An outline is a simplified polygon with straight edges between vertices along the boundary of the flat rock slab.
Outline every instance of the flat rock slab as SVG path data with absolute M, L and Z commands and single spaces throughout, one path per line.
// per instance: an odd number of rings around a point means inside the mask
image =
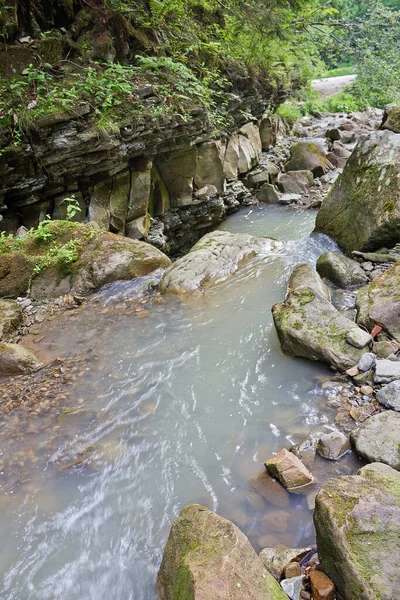
M 399 449 L 400 437 L 400 413 L 393 411 L 385 411 L 369 418 L 358 427 L 351 432 L 350 437 L 352 443 L 355 447 L 357 453 L 369 462 L 381 462 L 390 466 L 395 469 L 400 470 L 400 453 Z
M 376 392 L 376 398 L 378 402 L 387 408 L 400 412 L 400 379 L 392 382 L 385 386 L 381 389 Z
M 257 255 L 266 255 L 282 247 L 281 243 L 271 239 L 256 237 L 245 234 L 235 234 L 224 231 L 216 231 L 207 234 L 191 249 L 189 253 L 176 261 L 165 273 L 160 282 L 160 289 L 161 293 L 180 294 L 201 291 L 210 285 L 223 281 L 238 270 L 242 265 Z
M 357 476 L 338 477 L 325 482 L 317 496 L 314 517 L 317 536 L 318 553 L 322 569 L 335 584 L 340 595 L 347 600 L 392 600 L 400 598 L 399 556 L 400 552 L 400 473 L 387 466 L 377 462 L 362 468 Z
M 394 361 L 386 359 L 377 360 L 375 364 L 375 368 L 374 381 L 377 383 L 389 383 L 393 381 L 400 380 L 400 361 Z
M 275 579 L 268 571 L 246 537 L 234 524 L 199 505 L 189 505 L 183 509 L 173 524 L 169 536 L 158 575 L 157 590 L 161 600 L 212 600 L 216 599 L 237 600 L 288 600 Z

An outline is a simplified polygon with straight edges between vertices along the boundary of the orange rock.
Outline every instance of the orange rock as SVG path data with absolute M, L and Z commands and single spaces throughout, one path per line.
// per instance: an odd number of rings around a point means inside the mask
M 312 570 L 309 575 L 313 600 L 334 600 L 335 596 L 335 587 L 333 583 L 326 574 L 321 571 L 317 570 Z

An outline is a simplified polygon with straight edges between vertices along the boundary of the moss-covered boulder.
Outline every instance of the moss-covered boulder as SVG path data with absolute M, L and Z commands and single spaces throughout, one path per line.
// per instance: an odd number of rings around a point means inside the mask
M 285 300 L 274 305 L 272 311 L 274 322 L 283 351 L 288 355 L 305 358 L 326 363 L 339 371 L 343 371 L 357 364 L 361 356 L 366 350 L 372 337 L 362 330 L 353 322 L 343 316 L 327 299 L 323 282 L 315 271 L 309 265 L 301 265 L 296 268 L 289 281 L 287 294 Z M 308 284 L 305 275 L 309 271 Z
M 5 376 L 25 374 L 33 372 L 41 368 L 43 365 L 39 358 L 30 350 L 19 344 L 11 344 L 0 342 L 0 376 Z
M 234 524 L 199 505 L 193 504 L 184 508 L 172 526 L 158 575 L 157 590 L 161 600 L 288 600 L 286 596 L 273 576 L 269 573 L 246 537 Z
M 332 282 L 341 287 L 348 287 L 360 285 L 368 283 L 368 278 L 365 272 L 357 262 L 349 258 L 338 252 L 328 251 L 320 256 L 317 261 L 316 266 L 317 271 L 321 277 L 325 277 L 331 280 Z
M 22 310 L 18 303 L 14 300 L 4 299 L 0 299 L 0 340 L 5 340 L 13 335 L 22 323 L 23 319 L 23 315 Z
M 328 195 L 323 202 L 316 219 L 316 231 L 325 233 L 338 242 L 339 246 L 347 253 L 357 250 L 372 250 L 385 246 L 389 247 L 397 243 L 400 237 L 400 136 L 388 131 L 375 131 L 360 140 L 339 177 Z
M 375 325 L 379 325 L 392 337 L 400 342 L 400 262 L 397 262 L 368 285 L 359 290 L 356 298 L 357 318 L 357 322 L 371 330 Z
M 377 462 L 360 469 L 358 476 L 348 476 L 327 480 L 317 495 L 314 516 L 317 538 L 318 553 L 323 571 L 333 580 L 343 600 L 392 600 L 400 597 L 400 582 L 398 558 L 400 551 L 400 474 L 388 466 Z
M 290 153 L 290 158 L 285 167 L 285 171 L 311 171 L 315 177 L 319 177 L 325 174 L 331 167 L 327 158 L 315 143 L 311 142 L 297 142 L 291 146 Z
M 21 238 L 6 238 L 0 246 L 0 296 L 12 297 L 29 292 L 32 298 L 37 299 L 57 296 L 71 292 L 81 294 L 89 292 L 111 282 L 143 276 L 158 268 L 164 268 L 170 265 L 170 259 L 153 246 L 137 240 L 126 238 L 107 232 L 96 231 L 88 225 L 66 221 L 47 221 L 39 225 L 38 229 Z
M 166 271 L 160 283 L 160 289 L 162 293 L 179 294 L 200 291 L 213 284 L 221 282 L 234 273 L 242 266 L 257 255 L 264 255 L 281 247 L 281 243 L 271 239 L 256 237 L 246 234 L 235 234 L 224 231 L 214 231 L 203 236 L 193 247 L 188 254 L 179 259 L 170 267 Z
M 389 130 L 395 133 L 400 133 L 400 105 L 395 104 L 388 106 L 384 113 L 382 122 L 381 129 L 385 130 Z

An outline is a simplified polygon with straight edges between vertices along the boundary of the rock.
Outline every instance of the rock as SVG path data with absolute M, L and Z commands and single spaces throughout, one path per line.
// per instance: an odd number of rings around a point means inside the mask
M 390 340 L 386 340 L 381 342 L 374 342 L 372 348 L 373 353 L 379 358 L 386 358 L 392 354 L 397 353 L 400 349 L 400 343 L 393 340 L 389 341 Z
M 214 186 L 218 193 L 223 193 L 226 188 L 226 183 L 221 152 L 218 142 L 213 141 L 201 144 L 197 148 L 197 152 L 196 167 L 194 177 L 194 183 L 198 190 L 207 186 Z
M 333 432 L 328 434 L 321 435 L 318 441 L 317 448 L 318 453 L 324 458 L 331 460 L 337 460 L 350 449 L 350 444 L 348 440 L 344 434 L 338 431 Z
M 338 158 L 343 159 L 346 161 L 351 155 L 351 151 L 347 148 L 339 141 L 335 141 L 333 144 L 333 152 Z
M 357 366 L 359 371 L 364 372 L 366 372 L 373 368 L 375 364 L 376 357 L 374 353 L 366 353 L 361 356 Z
M 278 482 L 269 476 L 266 472 L 263 472 L 251 478 L 249 482 L 252 487 L 268 502 L 273 505 L 279 507 L 285 507 L 289 506 L 289 495 L 285 488 Z
M 148 233 L 150 224 L 150 220 L 144 215 L 133 220 L 128 223 L 126 223 L 125 232 L 126 237 L 134 239 L 143 239 Z
M 372 387 L 368 385 L 365 385 L 361 387 L 360 392 L 362 395 L 366 395 L 370 396 L 372 395 L 374 390 L 373 389 Z
M 387 359 L 380 360 L 376 360 L 375 366 L 375 370 L 374 379 L 375 383 L 389 383 L 396 380 L 400 380 L 400 361 L 394 361 Z
M 0 265 L 0 297 L 6 297 L 15 298 L 25 294 L 28 290 L 30 281 L 34 274 L 32 263 L 28 259 L 23 253 L 13 251 L 15 252 L 5 254 L 1 254 Z
M 307 468 L 311 468 L 314 462 L 316 454 L 316 447 L 317 441 L 313 439 L 306 439 L 299 443 L 294 445 L 290 448 L 290 452 L 294 453 L 302 462 Z
M 400 137 L 389 131 L 374 131 L 360 140 L 348 161 L 342 173 L 325 199 L 317 216 L 316 223 L 316 231 L 325 233 L 335 240 L 343 250 L 349 253 L 354 250 L 369 251 L 383 246 L 390 247 L 397 243 L 400 236 L 400 189 L 398 185 L 398 176 L 400 172 Z
M 359 371 L 357 366 L 355 366 L 350 368 L 345 371 L 347 375 L 354 378 L 355 377 L 359 375 Z
M 333 142 L 341 139 L 341 131 L 340 129 L 335 127 L 327 130 L 325 135 L 327 139 L 328 139 Z
M 400 262 L 397 262 L 368 285 L 359 290 L 356 300 L 357 316 L 358 323 L 362 324 L 370 330 L 377 324 L 384 328 L 397 342 L 400 342 L 400 304 L 399 291 L 400 269 Z
M 301 195 L 299 194 L 291 194 L 285 193 L 287 194 L 281 194 L 279 197 L 279 204 L 288 205 L 299 202 L 301 199 Z
M 43 367 L 43 364 L 33 352 L 20 344 L 11 344 L 0 342 L 0 376 L 20 375 L 30 373 L 38 370 Z
M 376 392 L 376 398 L 380 404 L 390 409 L 400 412 L 400 380 L 393 381 Z
M 326 574 L 321 571 L 317 570 L 312 570 L 309 574 L 310 581 L 313 600 L 335 600 L 335 587 L 333 583 Z
M 273 120 L 268 114 L 261 119 L 259 132 L 263 150 L 267 150 L 271 147 L 275 145 L 276 141 L 276 131 Z
M 400 133 L 400 106 L 395 104 L 387 106 L 384 112 L 382 123 L 380 128 L 384 130 L 388 130 L 398 134 Z
M 245 263 L 259 254 L 263 255 L 280 247 L 280 243 L 266 238 L 260 238 L 244 234 L 234 234 L 224 231 L 215 231 L 207 234 L 191 249 L 189 253 L 176 261 L 165 273 L 160 282 L 160 292 L 176 294 L 198 291 L 202 291 L 209 286 L 222 281 L 234 273 Z
M 296 562 L 290 562 L 284 569 L 283 575 L 284 579 L 288 579 L 302 575 L 302 571 L 300 565 Z
M 300 600 L 301 596 L 300 595 L 303 588 L 303 581 L 304 577 L 303 575 L 295 577 L 289 579 L 285 579 L 281 581 L 281 586 L 287 596 L 292 600 Z
M 23 319 L 23 313 L 19 303 L 13 300 L 0 299 L 0 341 L 12 337 L 22 323 Z
M 329 170 L 329 163 L 326 157 L 314 142 L 297 142 L 291 146 L 290 152 L 291 154 L 290 160 L 286 163 L 285 168 L 286 172 L 293 171 L 311 171 L 315 177 L 320 177 Z
M 311 547 L 288 549 L 289 548 L 281 549 L 275 547 L 273 548 L 266 548 L 262 549 L 259 555 L 268 571 L 278 580 L 280 580 L 287 565 L 293 563 L 298 564 L 312 549 Z
M 260 519 L 259 524 L 260 529 L 266 534 L 282 534 L 286 532 L 288 527 L 288 523 L 290 516 L 288 512 L 281 510 L 273 510 L 275 511 L 268 512 Z
M 386 411 L 372 416 L 351 432 L 350 438 L 358 454 L 369 462 L 381 462 L 387 464 L 395 469 L 400 470 L 400 454 L 399 450 L 400 430 L 400 414 L 393 411 Z
M 257 555 L 245 535 L 232 523 L 199 505 L 189 505 L 183 509 L 173 524 L 164 552 L 157 580 L 157 592 L 162 600 L 199 600 L 215 598 L 228 598 L 232 600 L 241 600 L 245 598 L 250 600 L 287 600 L 279 585 L 265 567 L 262 560 Z
M 275 325 L 283 351 L 290 356 L 297 356 L 323 362 L 333 366 L 336 370 L 345 371 L 357 363 L 362 354 L 362 350 L 355 347 L 356 342 L 359 346 L 365 347 L 371 339 L 369 335 L 360 329 L 351 321 L 345 317 L 327 300 L 323 282 L 315 271 L 306 264 L 296 268 L 289 281 L 288 288 L 288 293 L 284 301 L 274 305 L 272 311 Z M 308 284 L 298 285 L 300 273 L 310 273 Z
M 364 348 L 371 343 L 372 339 L 371 335 L 363 330 L 359 328 L 354 328 L 350 330 L 350 331 L 346 339 L 348 343 L 356 348 L 360 349 Z
M 213 185 L 208 184 L 198 190 L 194 193 L 195 198 L 202 200 L 217 195 L 218 191 L 216 187 Z
M 330 291 L 327 285 L 322 280 L 315 269 L 306 264 L 296 266 L 289 279 L 288 286 L 289 291 L 303 292 L 311 289 L 315 294 L 327 300 L 330 300 Z
M 296 171 L 291 171 L 287 173 L 281 173 L 278 177 L 277 181 L 278 183 L 278 187 L 281 192 L 291 194 L 302 194 L 306 192 L 313 184 L 313 175 L 311 171 L 305 171 L 300 170 Z
M 160 161 L 157 161 L 157 166 L 171 198 L 174 202 L 173 206 L 183 206 L 192 201 L 193 187 L 193 183 L 196 172 L 197 160 L 197 149 L 195 146 L 179 152 L 174 152 L 162 157 Z M 203 185 L 203 179 L 201 186 Z
M 264 183 L 256 193 L 256 197 L 260 202 L 271 203 L 279 203 L 281 196 L 279 192 L 278 192 L 273 184 Z
M 314 518 L 317 536 L 318 551 L 322 569 L 335 584 L 340 596 L 348 600 L 392 600 L 400 597 L 400 581 L 398 567 L 398 559 L 400 548 L 400 474 L 386 465 L 375 463 L 362 468 L 357 476 L 348 476 L 331 479 L 324 483 L 317 497 Z
M 358 263 L 338 252 L 328 251 L 319 257 L 316 264 L 316 269 L 320 276 L 329 278 L 332 282 L 341 287 L 347 287 L 365 284 L 369 282 L 367 275 Z
M 277 479 L 288 489 L 306 485 L 312 481 L 313 479 L 312 475 L 298 458 L 292 453 L 285 449 L 283 449 L 276 455 L 264 463 L 268 474 Z

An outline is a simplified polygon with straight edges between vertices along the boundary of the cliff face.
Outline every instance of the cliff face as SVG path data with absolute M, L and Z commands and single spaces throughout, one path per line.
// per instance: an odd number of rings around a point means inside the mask
M 259 127 L 268 147 L 273 126 L 265 111 L 269 104 L 278 102 L 281 91 L 260 81 L 238 65 L 226 64 L 223 81 L 212 84 L 219 89 L 217 103 L 212 104 L 217 113 L 223 105 L 225 125 L 216 130 L 209 104 L 200 97 L 196 82 L 184 70 L 179 92 L 173 98 L 174 83 L 164 77 L 163 69 L 147 78 L 142 71 L 134 81 L 128 79 L 137 70 L 127 66 L 117 87 L 106 96 L 110 106 L 105 120 L 90 95 L 87 72 L 98 87 L 103 65 L 118 60 L 127 65 L 137 51 L 155 44 L 156 32 L 144 35 L 122 16 L 109 10 L 104 2 L 82 9 L 82 4 L 60 0 L 47 7 L 45 0 L 33 3 L 25 0 L 11 5 L 6 35 L 7 43 L 0 46 L 0 76 L 3 82 L 10 77 L 19 95 L 11 88 L 11 100 L 7 106 L 0 104 L 0 231 L 14 232 L 21 226 L 34 227 L 48 214 L 54 219 L 66 217 L 68 205 L 72 196 L 80 208 L 74 219 L 95 222 L 102 228 L 133 237 L 142 238 L 147 235 L 152 217 L 160 217 L 174 209 L 174 216 L 161 219 L 169 231 L 179 232 L 182 214 L 191 230 L 200 222 L 198 237 L 224 216 L 228 208 L 220 198 L 226 190 L 226 182 L 250 170 L 258 161 L 262 147 Z M 65 90 L 71 90 L 71 101 L 65 96 L 61 107 L 51 105 L 51 93 L 58 94 L 65 80 Z M 77 97 L 80 81 L 85 92 Z M 169 250 L 179 250 L 179 244 L 173 243 Z M 44 26 L 53 28 L 47 34 L 43 34 Z M 197 240 L 192 230 L 189 241 Z M 147 118 L 157 113 L 160 118 Z

